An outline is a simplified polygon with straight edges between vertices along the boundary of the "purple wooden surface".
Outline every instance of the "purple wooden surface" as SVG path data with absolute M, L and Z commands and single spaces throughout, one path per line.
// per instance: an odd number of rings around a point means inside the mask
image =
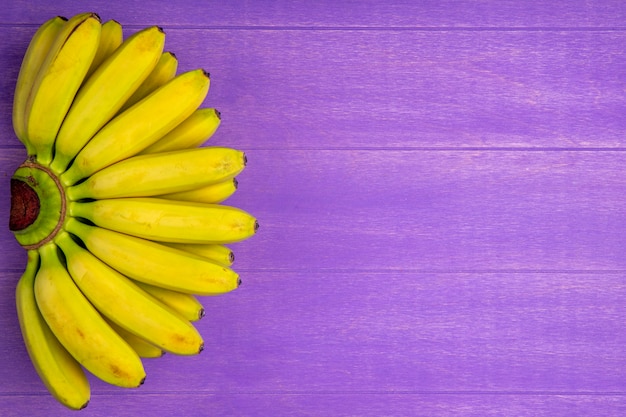
M 36 25 L 54 14 L 70 15 L 88 8 L 125 25 L 128 33 L 151 23 L 167 29 L 167 48 L 177 53 L 182 69 L 202 66 L 211 72 L 213 82 L 206 104 L 219 108 L 225 118 L 212 143 L 244 149 L 251 160 L 230 203 L 258 215 L 262 227 L 255 239 L 233 246 L 244 285 L 232 295 L 206 299 L 207 317 L 198 324 L 207 341 L 205 353 L 194 358 L 169 356 L 147 362 L 148 380 L 139 390 L 121 390 L 93 380 L 93 401 L 82 416 L 460 416 L 622 416 L 626 414 L 626 334 L 625 187 L 622 167 L 626 166 L 625 69 L 626 7 L 622 1 L 403 1 L 381 2 L 206 1 L 43 2 L 9 1 L 0 9 L 0 71 L 0 179 L 0 195 L 8 196 L 8 179 L 24 154 L 9 125 L 12 93 L 22 53 Z M 0 322 L 5 335 L 0 342 L 0 415 L 73 416 L 59 407 L 40 384 L 23 348 L 13 305 L 14 286 L 26 259 L 6 227 L 0 234 Z M 0 199 L 0 218 L 8 218 L 8 197 Z

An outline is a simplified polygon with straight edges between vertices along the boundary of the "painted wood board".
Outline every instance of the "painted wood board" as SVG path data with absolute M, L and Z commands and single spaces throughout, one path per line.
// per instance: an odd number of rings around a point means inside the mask
M 167 47 L 177 53 L 183 70 L 201 66 L 211 72 L 213 84 L 205 105 L 218 107 L 224 115 L 222 126 L 210 143 L 244 149 L 251 160 L 230 203 L 253 212 L 262 222 L 258 237 L 233 246 L 244 285 L 228 296 L 204 299 L 209 314 L 198 326 L 208 341 L 204 354 L 191 358 L 169 356 L 147 363 L 149 378 L 139 390 L 120 390 L 93 379 L 94 399 L 82 415 L 229 416 L 490 416 L 623 416 L 626 408 L 625 343 L 624 190 L 624 42 L 626 9 L 620 1 L 592 2 L 470 1 L 318 2 L 139 2 L 88 2 L 104 19 L 117 18 L 130 33 L 148 24 L 159 24 L 167 30 Z M 0 321 L 5 334 L 0 344 L 5 363 L 0 370 L 0 415 L 71 415 L 59 408 L 38 380 L 22 346 L 13 305 L 13 290 L 26 258 L 6 228 L 0 232 Z M 21 55 L 36 26 L 51 15 L 80 13 L 87 5 L 68 1 L 31 3 L 13 0 L 0 9 L 0 71 L 0 178 L 0 194 L 8 197 L 8 179 L 25 155 L 13 136 L 10 118 L 12 94 Z M 8 217 L 9 199 L 0 197 L 0 219 Z

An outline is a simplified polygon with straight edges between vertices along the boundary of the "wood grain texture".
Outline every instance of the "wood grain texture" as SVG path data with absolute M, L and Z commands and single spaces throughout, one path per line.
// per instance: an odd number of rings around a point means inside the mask
M 122 390 L 93 379 L 93 399 L 84 416 L 397 416 L 622 416 L 626 414 L 626 257 L 626 211 L 625 72 L 626 9 L 621 1 L 393 1 L 389 2 L 285 1 L 152 1 L 32 2 L 9 0 L 0 11 L 0 170 L 0 220 L 9 218 L 9 177 L 26 155 L 12 133 L 10 112 L 14 85 L 24 50 L 37 25 L 53 15 L 71 15 L 89 8 L 123 23 L 127 35 L 146 25 L 159 24 L 167 30 L 166 49 L 176 52 L 181 70 L 202 67 L 211 72 L 212 86 L 205 105 L 219 108 L 224 123 L 210 143 L 243 149 L 250 159 L 236 194 L 226 203 L 249 210 L 261 220 L 257 237 L 233 246 L 243 286 L 228 296 L 202 298 L 208 315 L 197 324 L 207 343 L 199 357 L 167 356 L 145 362 L 149 377 L 139 390 Z M 70 416 L 45 391 L 25 353 L 15 313 L 13 290 L 25 263 L 25 255 L 5 226 L 0 232 L 0 355 L 0 412 L 1 416 Z

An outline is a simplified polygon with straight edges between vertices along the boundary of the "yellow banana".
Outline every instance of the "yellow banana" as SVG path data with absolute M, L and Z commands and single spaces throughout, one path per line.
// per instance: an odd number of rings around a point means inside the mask
M 114 20 L 109 20 L 102 24 L 99 45 L 93 60 L 85 78 L 88 79 L 104 60 L 108 58 L 123 42 L 123 29 L 120 23 Z
M 95 55 L 99 41 L 101 26 L 99 18 L 95 13 L 84 13 L 72 17 L 62 28 L 50 48 L 48 55 L 44 61 L 34 83 L 26 105 L 26 136 L 35 150 L 39 162 L 46 165 L 51 162 L 54 142 L 61 124 L 67 113 Z
M 37 305 L 44 319 L 54 334 L 73 357 L 90 372 L 107 383 L 123 387 L 136 387 L 142 384 L 145 378 L 145 373 L 141 360 L 135 352 L 103 319 L 77 287 L 61 262 L 56 246 L 52 241 L 39 248 L 41 264 L 35 278 L 34 288 Z
M 163 356 L 164 351 L 148 342 L 140 337 L 119 326 L 105 317 L 105 319 L 110 326 L 126 341 L 141 358 L 155 358 Z
M 238 184 L 237 180 L 234 178 L 229 180 L 213 184 L 211 184 L 190 190 L 167 194 L 160 195 L 157 197 L 161 198 L 173 200 L 215 204 L 221 203 L 230 197 L 237 190 Z
M 159 27 L 153 26 L 137 32 L 125 40 L 97 69 L 79 90 L 59 131 L 55 146 L 56 152 L 51 168 L 58 173 L 62 173 L 69 163 L 98 130 L 102 128 L 117 112 L 130 95 L 135 91 L 152 70 L 159 59 L 165 42 L 165 34 Z
M 154 142 L 171 130 L 190 115 L 202 102 L 207 95 L 210 83 L 208 73 L 202 70 L 193 70 L 179 75 L 127 110 L 109 121 L 87 144 L 78 154 L 71 166 L 60 178 L 65 185 L 71 185 L 101 169 L 121 160 L 134 155 Z
M 164 243 L 165 245 L 201 256 L 225 266 L 231 266 L 234 262 L 234 254 L 232 250 L 226 246 L 218 244 L 200 244 L 178 243 Z
M 159 301 L 144 291 L 127 278 L 78 245 L 67 232 L 62 232 L 54 239 L 65 255 L 68 269 L 72 278 L 80 290 L 100 313 L 121 327 L 166 351 L 181 355 L 189 355 L 198 354 L 203 348 L 203 339 L 192 325 Z
M 43 23 L 34 34 L 24 55 L 18 76 L 14 95 L 12 119 L 15 133 L 18 138 L 26 147 L 29 155 L 34 155 L 35 151 L 31 146 L 26 134 L 26 124 L 25 120 L 26 110 L 26 104 L 33 85 L 39 71 L 56 37 L 66 23 L 67 19 L 61 16 L 57 16 Z
M 113 268 L 130 278 L 153 285 L 191 294 L 204 295 L 211 295 L 225 293 L 236 289 L 240 282 L 238 275 L 231 269 L 210 261 L 204 258 L 150 241 L 82 223 L 71 217 L 65 224 L 66 229 L 80 238 L 89 251 Z
M 104 199 L 108 198 L 152 196 L 191 189 L 208 184 L 224 181 L 232 178 L 244 169 L 246 161 L 245 154 L 238 150 L 220 147 L 212 147 L 136 156 L 132 157 L 109 166 L 95 173 L 83 182 L 68 188 L 67 192 L 70 199 L 75 200 L 89 198 Z
M 199 108 L 179 125 L 156 142 L 140 152 L 142 154 L 172 151 L 197 147 L 207 141 L 215 132 L 218 128 L 221 122 L 221 113 L 213 108 Z
M 163 52 L 158 62 L 151 73 L 139 87 L 124 104 L 120 110 L 121 113 L 147 96 L 159 87 L 163 85 L 175 77 L 178 66 L 178 61 L 175 55 L 171 52 Z
M 29 250 L 26 270 L 18 282 L 16 289 L 16 305 L 21 330 L 26 348 L 33 364 L 37 372 L 44 384 L 53 396 L 62 404 L 71 409 L 81 409 L 86 407 L 90 398 L 90 387 L 86 376 L 81 366 L 60 343 L 54 335 L 40 313 L 35 299 L 34 288 L 34 282 L 39 266 L 39 256 L 37 250 Z
M 70 202 L 69 211 L 72 216 L 88 219 L 98 226 L 141 238 L 165 242 L 196 243 L 213 243 L 224 244 L 237 242 L 252 237 L 258 228 L 258 222 L 252 215 L 238 208 L 216 204 L 208 204 L 176 201 L 156 198 L 121 198 L 79 202 Z
M 205 311 L 202 305 L 193 294 L 184 293 L 136 281 L 136 284 L 145 291 L 169 307 L 186 320 L 193 322 L 200 319 L 205 316 Z

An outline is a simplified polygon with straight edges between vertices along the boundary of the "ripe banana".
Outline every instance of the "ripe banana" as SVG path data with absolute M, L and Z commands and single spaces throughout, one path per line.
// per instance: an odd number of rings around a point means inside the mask
M 78 154 L 71 166 L 60 178 L 65 185 L 71 185 L 101 169 L 134 155 L 154 142 L 171 130 L 190 115 L 202 102 L 207 95 L 210 83 L 208 73 L 202 70 L 193 70 L 179 75 L 127 110 L 114 118 L 97 133 Z
M 252 236 L 258 228 L 258 222 L 252 215 L 238 208 L 216 204 L 208 204 L 178 201 L 155 198 L 122 198 L 99 200 L 87 202 L 70 202 L 69 211 L 72 216 L 86 219 L 101 227 L 141 238 L 164 242 L 228 244 L 244 240 Z
M 179 292 L 161 287 L 147 284 L 136 280 L 136 284 L 145 291 L 169 307 L 186 320 L 193 322 L 198 320 L 205 316 L 205 312 L 204 307 L 193 294 Z
M 78 92 L 60 128 L 55 146 L 56 152 L 51 168 L 58 174 L 64 172 L 68 164 L 92 137 L 99 130 L 115 115 L 117 111 L 152 71 L 160 56 L 165 42 L 165 34 L 159 27 L 153 26 L 135 33 L 123 42 L 97 69 L 90 78 L 86 80 Z
M 163 53 L 153 70 L 150 74 L 139 87 L 124 104 L 120 110 L 122 112 L 146 97 L 155 90 L 175 77 L 178 66 L 178 61 L 174 53 L 168 51 Z
M 240 283 L 239 276 L 231 269 L 212 262 L 207 259 L 154 242 L 94 226 L 84 224 L 73 218 L 69 218 L 65 226 L 67 231 L 79 237 L 89 251 L 113 268 L 130 278 L 153 285 L 191 294 L 204 295 L 222 294 L 236 289 Z
M 238 189 L 238 181 L 234 178 L 229 180 L 213 184 L 211 184 L 190 190 L 167 194 L 160 195 L 157 197 L 172 200 L 193 202 L 214 204 L 221 203 L 230 197 Z
M 238 150 L 221 147 L 205 148 L 135 156 L 114 164 L 95 173 L 83 182 L 68 188 L 68 195 L 71 200 L 78 200 L 88 198 L 103 199 L 125 197 L 137 197 L 150 196 L 187 190 L 231 179 L 244 169 L 246 161 L 245 154 Z
M 78 245 L 67 232 L 62 232 L 54 239 L 65 255 L 69 273 L 80 290 L 99 312 L 119 326 L 168 352 L 183 355 L 198 354 L 203 348 L 203 341 L 196 329 L 186 320 L 182 319 L 163 304 L 140 288 L 127 278 Z
M 104 60 L 108 58 L 123 42 L 123 29 L 120 23 L 114 20 L 109 20 L 102 24 L 99 45 L 93 60 L 85 78 L 88 79 Z
M 174 248 L 192 253 L 206 258 L 222 265 L 230 267 L 234 262 L 234 254 L 232 250 L 226 246 L 218 244 L 199 244 L 177 243 L 163 243 L 166 245 Z
M 42 381 L 49 391 L 60 403 L 69 408 L 78 410 L 86 407 L 90 399 L 90 387 L 86 376 L 81 366 L 60 343 L 54 335 L 40 313 L 36 301 L 34 291 L 34 282 L 39 266 L 39 256 L 37 250 L 29 250 L 28 255 L 28 262 L 24 273 L 18 282 L 16 289 L 16 305 L 21 330 L 26 348 L 33 364 Z
M 209 74 L 200 68 L 177 75 L 178 61 L 173 53 L 163 51 L 166 36 L 158 26 L 137 30 L 126 39 L 118 21 L 110 20 L 102 24 L 96 13 L 82 13 L 67 19 L 56 16 L 38 27 L 23 58 L 15 88 L 12 120 L 16 136 L 24 145 L 29 156 L 11 178 L 10 230 L 29 256 L 26 268 L 16 287 L 16 308 L 25 345 L 34 368 L 49 391 L 61 404 L 72 409 L 84 408 L 90 400 L 90 375 L 119 387 L 137 387 L 146 379 L 142 359 L 158 357 L 164 354 L 195 355 L 202 350 L 204 343 L 194 323 L 205 315 L 200 297 L 231 293 L 242 281 L 232 268 L 234 253 L 225 244 L 241 241 L 255 234 L 259 222 L 247 211 L 220 204 L 237 189 L 236 176 L 246 167 L 244 152 L 227 147 L 200 147 L 221 125 L 220 113 L 213 108 L 200 108 L 210 88 Z
M 59 258 L 57 247 L 52 241 L 39 248 L 41 264 L 35 278 L 34 289 L 37 305 L 44 319 L 54 334 L 73 357 L 90 372 L 105 382 L 122 387 L 137 387 L 143 383 L 145 374 L 141 360 L 132 348 L 109 326 L 76 286 Z
M 56 16 L 43 23 L 34 34 L 25 53 L 18 76 L 14 95 L 12 117 L 13 126 L 16 136 L 27 148 L 28 155 L 35 155 L 35 149 L 31 147 L 30 143 L 26 135 L 26 124 L 25 120 L 26 112 L 26 105 L 35 80 L 46 57 L 50 48 L 58 34 L 66 23 L 67 19 L 60 16 Z
M 221 123 L 221 113 L 213 108 L 199 108 L 185 120 L 175 128 L 157 141 L 140 152 L 142 154 L 173 151 L 177 150 L 194 148 L 202 144 L 211 138 Z
M 54 142 L 62 122 L 86 74 L 98 48 L 101 26 L 99 18 L 95 13 L 85 13 L 73 17 L 66 22 L 55 39 L 34 81 L 33 86 L 26 105 L 26 137 L 35 150 L 38 161 L 42 164 L 49 164 L 52 158 Z

